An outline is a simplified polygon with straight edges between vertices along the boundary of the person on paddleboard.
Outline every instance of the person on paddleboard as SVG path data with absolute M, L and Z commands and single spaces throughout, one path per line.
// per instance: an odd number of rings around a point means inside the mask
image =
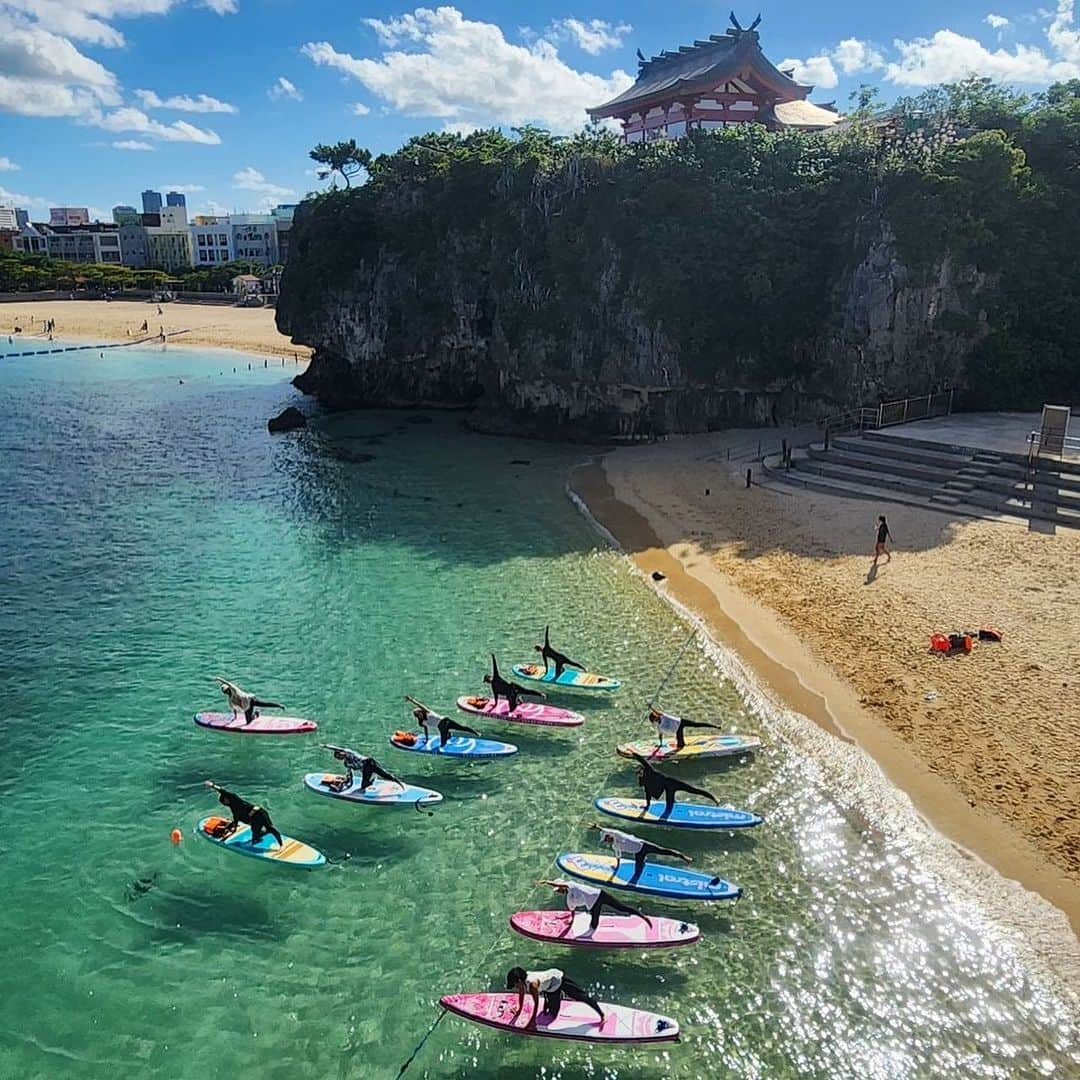
M 530 971 L 520 967 L 514 967 L 507 973 L 506 988 L 518 992 L 518 1008 L 509 1023 L 514 1024 L 520 1015 L 524 1004 L 526 991 L 532 997 L 533 1007 L 526 1028 L 534 1027 L 540 1015 L 554 1017 L 558 1016 L 563 998 L 585 1004 L 598 1014 L 600 1025 L 607 1019 L 598 1003 L 585 991 L 568 978 L 562 970 L 555 968 L 539 971 Z M 541 995 L 543 999 L 543 1009 L 539 1008 Z
M 282 836 L 273 825 L 268 813 L 264 808 L 246 801 L 238 795 L 219 786 L 211 780 L 206 780 L 205 786 L 217 792 L 220 803 L 228 808 L 232 815 L 232 821 L 218 826 L 212 832 L 216 839 L 223 840 L 234 834 L 241 823 L 250 825 L 252 845 L 258 844 L 264 836 L 268 834 L 274 837 L 279 847 L 283 845 Z
M 227 698 L 234 718 L 238 712 L 244 715 L 246 725 L 251 723 L 258 715 L 257 708 L 284 708 L 279 704 L 261 700 L 218 675 L 214 677 L 222 692 Z
M 412 698 L 405 698 L 414 704 L 413 715 L 419 727 L 424 731 L 425 741 L 431 742 L 429 724 L 436 723 L 440 742 L 440 750 L 446 747 L 451 737 L 451 732 L 456 731 L 478 738 L 482 737 L 478 731 L 466 725 L 460 724 L 446 716 L 437 713 Z
M 406 785 L 396 777 L 383 769 L 373 757 L 361 754 L 349 748 L 326 744 L 319 744 L 325 749 L 331 751 L 335 759 L 341 761 L 345 766 L 347 775 L 325 783 L 329 789 L 338 792 L 350 789 L 354 782 L 354 772 L 359 772 L 361 777 L 359 792 L 364 792 L 371 784 L 376 775 L 405 789 Z
M 685 749 L 685 728 L 710 728 L 722 731 L 720 725 L 706 722 L 688 720 L 650 708 L 648 718 L 653 723 L 657 725 L 658 747 L 663 745 L 664 736 L 674 736 L 677 750 Z
M 617 859 L 617 864 L 611 875 L 612 879 L 616 876 L 623 857 L 632 857 L 636 866 L 629 880 L 630 884 L 636 883 L 644 869 L 647 855 L 665 855 L 677 858 L 688 864 L 692 863 L 692 857 L 673 849 L 666 848 L 617 829 L 613 829 L 593 822 L 589 827 L 599 831 L 601 841 L 611 845 Z
M 492 672 L 485 675 L 483 681 L 491 687 L 493 698 L 493 703 L 497 705 L 499 698 L 504 697 L 507 701 L 509 714 L 516 712 L 520 697 L 531 696 L 544 699 L 547 695 L 540 691 L 528 689 L 517 684 L 508 681 L 500 676 L 495 655 L 491 653 L 492 665 Z
M 555 666 L 555 679 L 559 678 L 565 668 L 573 668 L 579 671 L 585 671 L 584 666 L 572 660 L 564 654 L 553 649 L 550 644 L 549 627 L 545 627 L 544 645 L 536 644 L 534 650 L 542 654 L 545 664 L 545 671 L 552 662 Z
M 666 801 L 662 817 L 668 817 L 674 808 L 676 793 L 680 791 L 705 797 L 712 801 L 715 805 L 719 805 L 718 799 L 709 792 L 658 771 L 639 754 L 631 753 L 631 757 L 638 762 L 637 780 L 646 797 L 646 804 L 642 812 L 643 817 L 648 810 L 650 802 L 662 798 Z
M 649 927 L 653 925 L 651 919 L 636 909 L 624 904 L 606 891 L 598 887 L 562 879 L 542 880 L 537 884 L 550 886 L 557 893 L 563 896 L 566 909 L 571 912 L 581 910 L 590 912 L 590 932 L 594 932 L 598 928 L 602 911 L 605 907 L 619 913 L 636 916 L 644 920 Z

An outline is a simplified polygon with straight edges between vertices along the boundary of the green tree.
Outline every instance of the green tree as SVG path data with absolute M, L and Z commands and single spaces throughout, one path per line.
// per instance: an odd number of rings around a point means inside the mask
M 351 179 L 361 172 L 369 169 L 372 162 L 372 154 L 368 149 L 359 147 L 354 138 L 334 144 L 319 144 L 308 153 L 311 159 L 324 166 L 324 170 L 320 170 L 320 178 L 338 172 L 345 181 L 346 187 L 351 187 Z

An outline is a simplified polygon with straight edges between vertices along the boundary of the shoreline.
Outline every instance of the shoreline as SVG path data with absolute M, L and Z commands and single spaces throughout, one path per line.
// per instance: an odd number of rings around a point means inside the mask
M 1070 874 L 1047 862 L 1031 841 L 1005 820 L 978 814 L 961 792 L 919 758 L 911 747 L 861 703 L 855 688 L 816 656 L 775 611 L 745 593 L 702 552 L 657 511 L 612 483 L 603 454 L 571 469 L 566 490 L 595 528 L 629 558 L 647 585 L 699 625 L 713 645 L 729 658 L 726 674 L 735 676 L 745 694 L 748 683 L 775 709 L 804 717 L 823 734 L 827 752 L 836 753 L 836 739 L 869 760 L 907 803 L 912 812 L 962 860 L 941 868 L 949 877 L 959 870 L 969 885 L 977 876 L 979 897 L 995 922 L 1008 928 L 1074 998 L 1080 993 L 1080 889 Z M 1039 897 L 1045 919 L 1017 910 L 1017 900 L 1030 902 L 1025 892 Z M 654 583 L 650 575 L 658 569 L 667 579 Z
M 308 346 L 295 345 L 276 329 L 273 307 L 251 308 L 172 301 L 159 306 L 150 301 L 65 300 L 22 302 L 11 300 L 0 303 L 0 337 L 14 336 L 14 345 L 24 341 L 46 346 L 65 342 L 96 345 L 103 351 L 108 348 L 151 348 L 159 344 L 155 329 L 164 328 L 168 345 L 186 348 L 219 348 L 266 357 L 296 359 L 304 366 L 310 359 L 312 351 Z M 51 344 L 35 328 L 46 319 L 55 319 L 57 326 Z M 136 346 L 135 335 L 151 338 Z M 14 325 L 21 325 L 22 333 L 14 335 Z M 144 320 L 148 327 L 147 331 L 140 330 Z

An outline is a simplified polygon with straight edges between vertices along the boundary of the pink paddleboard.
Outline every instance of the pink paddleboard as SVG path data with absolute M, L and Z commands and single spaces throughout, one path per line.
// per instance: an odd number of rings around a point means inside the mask
M 692 943 L 700 939 L 700 930 L 695 924 L 671 918 L 650 916 L 651 926 L 638 916 L 602 914 L 595 932 L 590 932 L 590 916 L 588 912 L 573 912 L 562 910 L 519 911 L 509 918 L 512 930 L 532 939 L 571 946 L 602 948 L 653 948 L 679 946 Z
M 317 724 L 313 721 L 294 717 L 272 716 L 260 714 L 250 724 L 246 724 L 242 713 L 235 716 L 229 713 L 207 712 L 200 712 L 194 715 L 194 723 L 206 728 L 237 733 L 255 735 L 283 735 L 309 733 L 317 730 Z
M 527 994 L 520 1015 L 511 1023 L 517 1009 L 518 994 L 511 992 L 496 993 L 454 994 L 442 997 L 440 1003 L 446 1009 L 465 1018 L 512 1034 L 606 1043 L 648 1043 L 677 1041 L 680 1028 L 675 1020 L 642 1010 L 606 1003 L 598 1003 L 605 1017 L 602 1025 L 595 1011 L 581 1003 L 563 1000 L 557 1016 L 539 1016 L 535 1026 L 527 1026 L 532 1014 L 532 1000 Z
M 495 706 L 491 699 L 485 697 L 463 696 L 457 699 L 458 708 L 471 714 L 485 716 L 509 722 L 543 726 L 577 727 L 584 723 L 584 718 L 581 714 L 562 708 L 539 703 L 527 702 L 520 702 L 512 715 L 506 701 L 501 698 Z

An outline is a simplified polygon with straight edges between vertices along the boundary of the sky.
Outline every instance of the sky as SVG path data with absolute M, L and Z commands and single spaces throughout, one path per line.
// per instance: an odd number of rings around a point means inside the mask
M 85 206 L 105 221 L 116 203 L 138 206 L 143 188 L 185 191 L 190 212 L 223 213 L 297 201 L 320 184 L 307 153 L 313 145 L 352 137 L 375 152 L 390 151 L 418 132 L 533 123 L 559 133 L 582 127 L 585 107 L 602 103 L 634 81 L 637 48 L 648 56 L 727 29 L 731 0 L 535 0 L 531 4 L 469 0 L 439 7 L 355 0 L 0 0 L 0 202 L 26 207 L 36 221 L 55 205 Z M 863 83 L 879 86 L 885 100 L 975 73 L 1031 90 L 1080 75 L 1080 0 L 959 0 L 888 5 L 853 0 L 808 4 L 803 0 L 773 0 L 761 7 L 760 40 L 766 56 L 816 88 L 810 99 L 846 106 L 849 94 Z M 735 11 L 744 26 L 752 22 L 764 0 Z

